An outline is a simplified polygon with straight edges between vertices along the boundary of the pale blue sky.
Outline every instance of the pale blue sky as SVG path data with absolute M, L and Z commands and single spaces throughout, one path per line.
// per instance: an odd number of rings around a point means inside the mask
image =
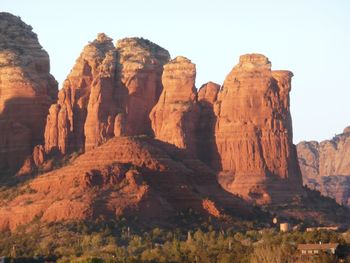
M 0 0 L 0 11 L 7 11 L 19 16 L 34 28 L 42 45 L 49 53 L 51 60 L 51 72 L 60 83 L 64 80 L 87 41 L 93 40 L 98 32 L 104 32 L 115 40 L 130 36 L 144 37 L 166 48 L 172 56 L 184 55 L 197 64 L 197 87 L 210 80 L 221 84 L 231 69 L 238 61 L 239 55 L 247 53 L 261 53 L 266 55 L 272 63 L 273 69 L 288 69 L 294 72 L 291 102 L 295 143 L 301 140 L 321 140 L 330 138 L 336 133 L 340 133 L 344 127 L 350 124 L 350 1 L 346 0 L 264 0 L 244 0 L 238 1 L 230 0 L 179 0 L 175 1 L 157 0 L 110 1 L 68 0 L 53 1 L 43 0 Z

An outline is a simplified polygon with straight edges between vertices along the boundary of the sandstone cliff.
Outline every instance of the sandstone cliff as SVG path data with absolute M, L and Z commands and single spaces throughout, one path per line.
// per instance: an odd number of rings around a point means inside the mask
M 196 154 L 196 129 L 198 125 L 199 113 L 199 108 L 197 102 L 197 92 L 195 86 L 196 69 L 194 64 L 191 61 L 184 57 L 177 57 L 164 66 L 162 81 L 164 88 L 158 102 L 153 109 L 150 116 L 155 137 L 156 138 L 162 141 L 170 143 L 180 148 L 184 148 L 193 153 Z
M 266 203 L 283 201 L 301 193 L 301 175 L 297 160 L 295 147 L 292 142 L 292 125 L 289 107 L 289 96 L 292 73 L 288 71 L 271 71 L 271 64 L 264 55 L 252 54 L 241 56 L 239 63 L 227 77 L 221 91 L 219 85 L 212 83 L 208 83 L 202 86 L 198 93 L 194 90 L 195 76 L 195 66 L 187 58 L 179 57 L 165 65 L 162 80 L 164 88 L 157 105 L 153 109 L 150 115 L 154 132 L 156 138 L 185 149 L 195 154 L 219 173 L 218 180 L 226 190 L 242 196 L 247 200 L 259 203 Z
M 303 178 L 303 183 L 309 186 L 310 188 L 320 190 L 322 194 L 334 198 L 340 204 L 350 205 L 350 128 L 348 127 L 344 129 L 342 134 L 337 135 L 331 140 L 326 140 L 319 143 L 315 141 L 307 142 L 300 142 L 297 146 L 298 156 Z
M 25 159 L 31 152 L 34 145 L 43 143 L 43 137 L 45 122 L 49 107 L 57 99 L 57 83 L 53 77 L 49 74 L 50 68 L 49 57 L 46 51 L 42 49 L 37 37 L 30 26 L 21 21 L 21 19 L 8 13 L 0 13 L 0 129 L 1 133 L 0 140 L 0 170 L 2 174 L 7 170 L 15 171 L 22 166 Z
M 98 143 L 103 140 L 103 136 L 110 136 L 106 131 L 111 128 L 107 126 L 109 110 L 115 114 L 116 109 L 108 109 L 114 105 L 106 105 L 106 100 L 111 101 L 113 97 L 108 79 L 113 78 L 115 74 L 113 66 L 116 62 L 114 47 L 111 39 L 101 33 L 97 39 L 87 45 L 84 49 L 64 83 L 62 88 L 59 93 L 59 98 L 57 104 L 52 105 L 50 109 L 50 113 L 47 118 L 47 122 L 45 132 L 45 147 L 47 152 L 56 150 L 64 154 L 70 151 L 82 151 L 85 147 L 85 139 L 90 144 Z M 101 106 L 106 107 L 100 111 Z M 102 91 L 104 96 L 100 97 L 101 93 Z M 88 106 L 90 110 L 88 113 Z
M 138 38 L 129 38 L 118 41 L 116 47 L 112 44 L 112 40 L 101 32 L 96 39 L 85 47 L 59 93 L 59 101 L 51 107 L 47 122 L 45 133 L 45 147 L 47 152 L 57 151 L 64 155 L 68 152 L 89 150 L 103 143 L 113 136 L 145 134 L 150 134 L 150 121 L 148 115 L 157 100 L 162 89 L 160 81 L 163 64 L 169 60 L 169 53 L 165 50 L 150 41 Z
M 163 89 L 161 79 L 163 71 L 163 66 L 171 59 L 168 51 L 153 43 L 145 39 L 131 38 L 127 38 L 118 41 L 116 46 L 119 57 L 119 65 L 118 70 L 122 102 L 125 114 L 125 133 L 129 135 L 152 134 L 151 124 L 149 115 L 152 109 L 157 102 Z
M 217 117 L 214 112 L 214 105 L 217 99 L 220 88 L 218 84 L 211 82 L 205 84 L 199 89 L 198 94 L 198 100 L 200 108 L 200 114 L 199 121 L 197 129 L 197 155 L 199 159 L 206 163 L 217 171 L 221 170 L 221 165 L 219 159 L 218 152 L 215 140 L 215 128 Z
M 219 180 L 228 191 L 241 195 L 245 198 L 260 203 L 279 202 L 301 192 L 301 176 L 297 160 L 296 152 L 292 140 L 292 126 L 289 105 L 289 94 L 291 87 L 291 81 L 292 73 L 288 71 L 271 71 L 271 64 L 267 58 L 258 54 L 241 55 L 238 65 L 234 67 L 227 77 L 215 103 L 214 108 L 217 118 L 215 130 L 216 143 L 221 165 L 223 172 L 219 176 Z
M 26 159 L 20 173 L 30 174 L 33 166 L 40 166 L 41 171 L 52 170 L 56 153 L 63 156 L 76 151 L 84 153 L 72 163 L 40 176 L 18 187 L 18 192 L 0 193 L 0 229 L 13 229 L 36 218 L 49 222 L 73 219 L 93 219 L 102 215 L 110 217 L 129 216 L 138 216 L 145 224 L 159 222 L 168 223 L 181 211 L 193 209 L 205 216 L 210 216 L 228 222 L 232 215 L 254 215 L 253 208 L 237 196 L 258 204 L 280 203 L 302 193 L 302 181 L 295 148 L 292 142 L 292 125 L 289 106 L 292 73 L 288 71 L 272 71 L 270 61 L 264 55 L 250 54 L 241 56 L 239 63 L 228 75 L 222 87 L 210 82 L 202 86 L 198 92 L 195 87 L 196 67 L 188 58 L 180 57 L 171 60 L 168 51 L 149 41 L 141 38 L 128 38 L 120 40 L 114 46 L 111 38 L 102 33 L 84 48 L 58 95 L 58 100 L 48 108 L 56 98 L 57 86 L 49 71 L 48 55 L 43 51 L 31 29 L 17 18 L 7 14 L 0 14 L 0 129 L 0 169 L 17 168 L 22 164 L 26 156 L 32 153 L 31 157 Z M 302 170 L 309 171 L 314 178 L 318 177 L 321 171 L 330 175 L 345 175 L 350 167 L 345 157 L 347 153 L 348 128 L 344 136 L 326 144 L 324 154 L 320 152 L 320 143 L 305 144 L 305 164 Z M 302 209 L 308 209 L 313 216 L 313 199 L 304 196 L 293 199 L 296 203 L 307 203 Z M 36 145 L 42 143 L 46 115 L 45 145 Z M 337 187 L 344 181 L 337 181 Z

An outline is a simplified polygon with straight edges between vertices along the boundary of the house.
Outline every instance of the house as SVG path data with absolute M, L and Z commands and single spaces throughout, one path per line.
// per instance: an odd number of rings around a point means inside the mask
M 301 253 L 302 256 L 308 256 L 317 255 L 323 252 L 331 254 L 336 254 L 337 249 L 339 245 L 338 243 L 323 243 L 325 244 L 320 243 L 318 244 L 300 244 L 298 245 L 298 249 Z
M 289 232 L 291 229 L 291 227 L 289 223 L 280 223 L 280 232 Z

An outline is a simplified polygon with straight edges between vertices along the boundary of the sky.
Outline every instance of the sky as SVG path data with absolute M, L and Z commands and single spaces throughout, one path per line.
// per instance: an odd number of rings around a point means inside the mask
M 61 84 L 70 71 L 83 48 L 88 42 L 94 40 L 98 32 L 104 32 L 115 40 L 134 36 L 146 38 L 167 49 L 173 58 L 179 55 L 185 56 L 195 62 L 197 69 L 196 88 L 209 81 L 213 81 L 222 84 L 226 76 L 238 61 L 240 55 L 248 53 L 260 53 L 266 55 L 272 63 L 272 69 L 290 69 L 294 74 L 291 94 L 291 110 L 293 122 L 294 143 L 304 140 L 321 140 L 330 139 L 350 124 L 350 0 L 344 0 L 211 0 L 134 0 L 130 1 L 108 0 L 62 0 L 58 1 L 38 0 L 0 0 L 0 11 L 8 12 L 21 17 L 23 21 L 32 26 L 42 46 L 50 54 L 51 72 L 57 80 Z

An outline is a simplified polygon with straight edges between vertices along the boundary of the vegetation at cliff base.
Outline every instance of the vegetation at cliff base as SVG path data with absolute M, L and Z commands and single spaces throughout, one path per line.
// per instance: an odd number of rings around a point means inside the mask
M 37 259 L 39 263 L 41 259 L 50 258 L 62 262 L 204 262 L 252 262 L 267 262 L 271 263 L 278 262 L 297 262 L 298 256 L 297 245 L 301 243 L 313 243 L 324 242 L 339 243 L 346 249 L 346 242 L 350 240 L 350 233 L 342 234 L 330 231 L 323 231 L 303 232 L 295 231 L 287 233 L 281 233 L 271 228 L 267 229 L 238 231 L 232 228 L 224 230 L 215 228 L 210 225 L 204 225 L 192 230 L 155 228 L 147 230 L 128 225 L 124 218 L 119 221 L 109 221 L 97 220 L 93 222 L 52 223 L 44 225 L 33 223 L 25 227 L 21 227 L 13 233 L 7 232 L 0 233 L 0 255 L 16 258 L 22 257 Z M 318 257 L 316 262 L 337 262 L 335 257 L 325 254 Z

